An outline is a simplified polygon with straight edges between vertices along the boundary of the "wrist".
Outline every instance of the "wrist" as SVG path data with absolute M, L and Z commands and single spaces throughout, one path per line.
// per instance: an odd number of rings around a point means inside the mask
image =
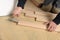
M 60 25 L 60 13 L 57 13 L 59 14 L 55 17 L 56 18 L 52 20 L 58 25 L 59 23 Z
M 54 19 L 53 21 L 56 25 L 60 25 L 58 24 L 60 23 L 58 19 Z
M 16 7 L 17 10 L 22 11 L 22 8 L 20 7 Z

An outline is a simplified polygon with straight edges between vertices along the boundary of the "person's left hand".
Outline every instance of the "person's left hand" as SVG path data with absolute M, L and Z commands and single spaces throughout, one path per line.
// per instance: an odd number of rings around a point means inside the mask
M 47 30 L 51 32 L 54 31 L 55 31 L 55 30 L 57 26 L 57 24 L 52 21 L 48 23 Z
M 13 10 L 12 14 L 14 14 L 11 16 L 15 17 L 19 17 L 22 11 L 22 8 L 21 7 L 17 7 Z

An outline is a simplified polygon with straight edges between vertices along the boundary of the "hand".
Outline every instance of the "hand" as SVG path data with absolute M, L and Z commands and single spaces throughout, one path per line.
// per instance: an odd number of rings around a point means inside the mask
M 51 32 L 54 31 L 55 31 L 55 30 L 57 26 L 57 24 L 52 21 L 50 22 L 49 23 L 47 29 L 47 30 Z
M 20 7 L 16 7 L 13 11 L 13 15 L 11 16 L 16 17 L 17 16 L 18 17 L 22 11 L 22 8 Z

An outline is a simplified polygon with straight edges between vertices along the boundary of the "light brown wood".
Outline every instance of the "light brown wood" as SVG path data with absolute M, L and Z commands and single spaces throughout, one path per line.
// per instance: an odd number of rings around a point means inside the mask
M 20 25 L 27 26 L 35 28 L 42 29 L 46 30 L 47 28 L 47 24 L 46 26 L 45 22 L 39 21 L 41 22 L 34 22 L 21 20 L 17 23 Z M 60 27 L 57 27 L 55 31 L 58 32 L 60 32 Z
M 35 14 L 31 13 L 26 13 L 25 16 L 28 17 L 35 18 L 37 16 Z
M 51 19 L 49 17 L 43 16 L 37 16 L 36 22 L 37 21 L 49 22 Z

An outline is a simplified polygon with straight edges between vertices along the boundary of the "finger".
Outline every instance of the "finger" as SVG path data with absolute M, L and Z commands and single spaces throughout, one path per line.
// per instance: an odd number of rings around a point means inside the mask
M 48 30 L 51 32 L 54 31 L 54 27 L 50 26 L 52 27 Z
M 56 27 L 54 26 L 50 26 L 52 27 L 48 30 L 52 32 L 53 31 L 55 31 Z
M 13 17 L 19 17 L 19 15 L 17 14 L 13 14 Z
M 49 26 L 51 27 L 47 30 L 51 32 L 52 30 L 52 26 Z
M 14 17 L 17 15 L 15 14 L 11 15 Z
M 48 31 L 51 27 L 51 24 L 49 23 L 47 27 Z
M 55 31 L 56 27 L 55 25 L 53 28 L 53 31 Z
M 17 17 L 19 17 L 19 14 L 17 14 Z

